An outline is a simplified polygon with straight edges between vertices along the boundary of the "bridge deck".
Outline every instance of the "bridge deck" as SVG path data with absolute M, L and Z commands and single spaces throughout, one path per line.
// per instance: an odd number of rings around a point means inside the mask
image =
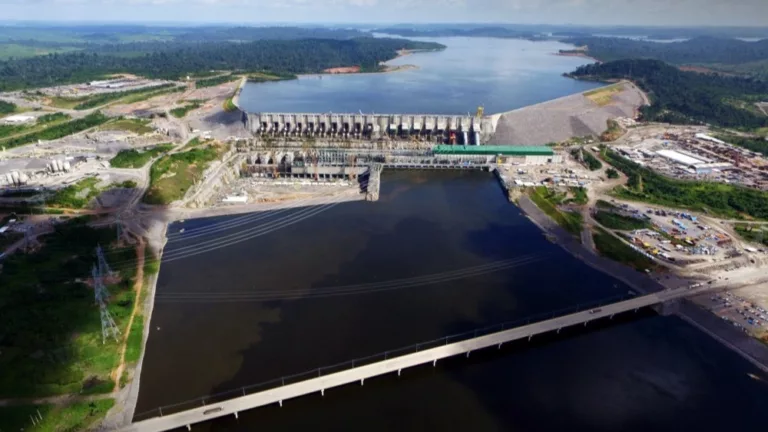
M 365 379 L 400 371 L 407 368 L 435 362 L 442 359 L 497 345 L 588 322 L 597 319 L 694 294 L 700 290 L 681 289 L 650 294 L 611 304 L 595 309 L 578 312 L 442 346 L 326 375 L 217 403 L 165 416 L 137 422 L 123 429 L 126 432 L 144 432 L 163 431 L 186 426 L 251 409 L 276 403 L 301 396 L 352 383 L 364 383 Z

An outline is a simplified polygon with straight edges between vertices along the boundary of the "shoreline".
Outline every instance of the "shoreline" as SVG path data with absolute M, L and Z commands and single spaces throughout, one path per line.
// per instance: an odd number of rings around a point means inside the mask
M 590 251 L 574 237 L 545 214 L 526 196 L 522 196 L 516 205 L 526 217 L 541 230 L 544 235 L 571 255 L 590 267 L 624 283 L 634 290 L 647 294 L 664 290 L 667 288 L 657 281 L 627 266 L 602 255 Z M 736 330 L 729 325 L 725 325 L 719 317 L 688 299 L 682 299 L 677 310 L 673 314 L 708 335 L 764 373 L 768 373 L 768 346 L 751 336 Z
M 572 52 L 564 52 L 560 51 L 560 52 L 553 53 L 553 55 L 565 57 L 575 57 L 588 59 L 598 63 L 601 63 L 601 61 L 583 52 L 582 53 Z

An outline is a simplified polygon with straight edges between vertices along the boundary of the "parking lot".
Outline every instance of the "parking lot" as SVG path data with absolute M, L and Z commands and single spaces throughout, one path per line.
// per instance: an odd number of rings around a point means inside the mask
M 680 265 L 690 264 L 705 261 L 720 261 L 740 255 L 743 251 L 737 250 L 730 236 L 718 229 L 699 221 L 697 217 L 688 213 L 658 209 L 641 205 L 618 204 L 612 203 L 618 207 L 613 212 L 623 215 L 646 221 L 650 224 L 651 228 L 634 230 L 629 233 L 630 240 L 636 245 L 652 255 Z

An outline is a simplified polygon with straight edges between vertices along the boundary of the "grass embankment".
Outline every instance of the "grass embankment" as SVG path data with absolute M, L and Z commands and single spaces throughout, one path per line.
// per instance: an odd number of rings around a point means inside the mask
M 0 326 L 3 330 L 1 343 L 0 368 L 0 398 L 37 397 L 65 394 L 89 394 L 110 392 L 115 384 L 109 375 L 118 363 L 121 344 L 112 338 L 103 342 L 99 309 L 94 303 L 93 290 L 85 283 L 96 260 L 95 249 L 100 243 L 106 250 L 106 257 L 118 273 L 117 279 L 110 281 L 108 309 L 121 332 L 125 334 L 128 319 L 133 309 L 135 294 L 133 287 L 137 269 L 129 263 L 136 259 L 135 248 L 109 250 L 115 235 L 113 227 L 95 229 L 85 225 L 88 219 L 78 218 L 56 226 L 54 233 L 39 237 L 43 247 L 32 254 L 14 254 L 4 259 L 0 282 Z
M 161 144 L 151 148 L 145 149 L 141 151 L 135 149 L 123 150 L 118 153 L 110 162 L 111 166 L 117 168 L 140 168 L 144 166 L 152 159 L 173 149 L 173 145 L 169 143 L 165 144 Z
M 177 118 L 182 118 L 186 116 L 190 111 L 200 108 L 203 104 L 204 101 L 200 100 L 193 100 L 180 107 L 170 110 L 171 115 Z
M 108 411 L 115 404 L 112 398 L 88 402 L 77 402 L 66 406 L 44 405 L 24 405 L 0 407 L 0 417 L 3 421 L 3 431 L 15 431 L 38 432 L 81 431 L 88 430 L 94 423 L 104 417 Z M 31 423 L 34 417 L 36 424 Z
M 611 103 L 613 99 L 613 95 L 619 93 L 623 90 L 623 84 L 615 84 L 610 86 L 589 91 L 582 94 L 589 100 L 600 106 L 605 106 Z
M 247 79 L 249 82 L 258 83 L 299 79 L 295 74 L 284 73 L 264 72 L 252 72 L 247 74 Z
M 653 270 L 659 267 L 654 261 L 635 250 L 620 240 L 610 234 L 601 228 L 597 228 L 593 235 L 594 242 L 597 249 L 600 254 L 614 260 L 630 266 L 640 271 Z
M 22 124 L 18 125 L 10 124 L 0 124 L 0 138 L 8 137 L 25 133 L 30 133 L 40 131 L 56 124 L 62 123 L 71 118 L 69 115 L 62 113 L 45 114 L 37 118 L 36 122 L 29 124 Z
M 117 188 L 124 188 L 131 189 L 137 186 L 136 182 L 130 180 L 120 183 L 114 183 L 101 188 L 96 185 L 101 181 L 95 177 L 91 177 L 82 180 L 74 184 L 56 191 L 54 195 L 46 200 L 46 206 L 56 208 L 60 208 L 81 209 L 85 207 L 95 198 L 100 194 L 110 189 Z
M 605 227 L 611 229 L 631 231 L 639 229 L 650 228 L 651 224 L 647 221 L 621 215 L 607 211 L 598 211 L 594 216 L 595 220 Z
M 768 227 L 761 226 L 757 226 L 745 224 L 735 224 L 734 229 L 740 237 L 750 242 L 761 244 L 768 247 Z
M 572 234 L 579 235 L 582 229 L 582 217 L 580 213 L 560 211 L 557 206 L 565 200 L 566 194 L 559 194 L 543 186 L 534 188 L 530 192 L 530 198 L 536 205 L 558 224 Z
M 235 105 L 234 100 L 234 95 L 228 98 L 223 104 L 223 110 L 226 112 L 233 112 L 237 110 L 239 108 Z
M 686 208 L 728 218 L 751 218 L 768 219 L 768 192 L 760 191 L 739 186 L 721 183 L 677 180 L 663 176 L 623 158 L 613 151 L 605 151 L 604 156 L 605 160 L 629 177 L 627 185 L 617 188 L 613 193 L 617 196 L 630 200 L 647 202 L 671 207 Z
M 203 173 L 210 162 L 216 160 L 223 152 L 223 148 L 213 145 L 202 148 L 198 147 L 179 153 L 164 156 L 152 165 L 150 173 L 150 186 L 143 198 L 144 202 L 150 204 L 165 205 L 183 198 L 189 189 L 202 178 Z
M 177 93 L 182 92 L 186 90 L 186 86 L 175 86 L 153 91 L 140 93 L 128 96 L 120 100 L 120 104 L 131 104 L 148 100 L 155 97 L 172 93 Z
M 103 124 L 110 119 L 98 111 L 83 118 L 71 121 L 51 125 L 43 129 L 22 135 L 0 140 L 0 146 L 10 148 L 32 143 L 42 140 L 54 140 L 86 130 Z
M 146 87 L 130 90 L 101 93 L 89 96 L 72 98 L 64 97 L 51 97 L 51 105 L 60 108 L 80 110 L 85 110 L 94 108 L 132 96 L 143 95 L 161 90 L 168 89 L 176 85 L 172 83 L 167 83 L 156 86 Z
M 241 77 L 237 75 L 224 75 L 220 76 L 211 78 L 203 79 L 195 81 L 196 88 L 202 88 L 211 87 L 234 81 L 240 79 Z
M 150 125 L 150 120 L 144 119 L 129 119 L 121 118 L 110 122 L 101 127 L 100 130 L 111 131 L 122 131 L 131 132 L 141 135 L 152 132 L 155 130 Z

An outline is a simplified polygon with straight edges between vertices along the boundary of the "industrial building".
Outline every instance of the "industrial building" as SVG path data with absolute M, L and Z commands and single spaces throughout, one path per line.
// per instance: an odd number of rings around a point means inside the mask
M 731 163 L 719 162 L 713 162 L 709 159 L 703 157 L 691 155 L 680 151 L 664 149 L 656 151 L 657 154 L 694 172 L 698 175 L 703 175 L 726 169 L 732 168 Z
M 467 146 L 455 145 L 437 145 L 433 150 L 436 155 L 482 156 L 496 156 L 496 163 L 521 163 L 535 165 L 542 165 L 562 162 L 562 156 L 555 153 L 552 148 L 545 146 L 524 146 L 502 145 Z
M 3 121 L 8 124 L 18 124 L 30 122 L 35 120 L 35 116 L 24 115 L 18 114 L 20 115 L 14 115 L 4 118 Z

